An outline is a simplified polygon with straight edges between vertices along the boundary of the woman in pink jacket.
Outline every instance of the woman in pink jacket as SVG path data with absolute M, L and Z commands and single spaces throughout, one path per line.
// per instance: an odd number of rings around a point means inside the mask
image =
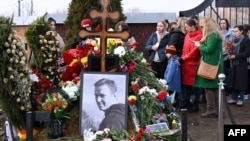
M 200 41 L 202 37 L 202 30 L 193 19 L 190 19 L 186 21 L 185 26 L 187 33 L 184 40 L 183 51 L 180 60 L 181 67 L 182 87 L 182 94 L 181 92 L 182 103 L 181 108 L 187 108 L 189 112 L 198 112 L 199 110 L 199 102 L 202 91 L 202 89 L 193 87 L 196 71 L 197 66 L 200 59 L 200 52 L 194 44 L 194 41 Z M 190 105 L 190 99 L 193 92 L 195 95 L 195 97 L 194 101 L 192 105 Z

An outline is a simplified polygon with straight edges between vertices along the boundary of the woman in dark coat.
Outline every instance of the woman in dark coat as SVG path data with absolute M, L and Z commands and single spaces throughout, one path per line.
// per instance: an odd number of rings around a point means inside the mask
M 182 17 L 178 18 L 176 27 L 173 27 L 170 31 L 169 36 L 169 40 L 168 44 L 166 48 L 166 55 L 167 53 L 167 49 L 170 48 L 175 48 L 176 50 L 175 54 L 179 57 L 178 58 L 182 55 L 182 52 L 184 40 L 186 31 L 185 30 L 185 26 L 186 18 Z M 179 108 L 180 104 L 180 97 L 181 91 L 176 91 L 175 100 L 176 101 L 174 105 L 174 107 Z M 174 78 L 181 78 L 178 76 L 171 76 Z M 167 83 L 169 83 L 167 79 L 166 75 L 165 78 L 167 81 Z M 181 85 L 181 82 L 179 82 L 179 85 Z M 177 57 L 173 57 L 175 58 L 174 61 Z M 168 62 L 168 65 L 169 65 L 170 62 Z M 168 69 L 169 66 L 167 66 Z M 171 61 L 170 59 L 169 61 Z M 179 66 L 177 67 L 179 68 Z M 179 71 L 179 69 L 177 70 Z M 176 79 L 175 81 L 177 81 Z M 173 60 L 172 61 L 173 63 Z M 167 69 L 166 70 L 167 72 Z
M 247 57 L 249 57 L 250 55 L 250 41 L 248 37 L 244 34 L 244 30 L 242 25 L 238 25 L 233 28 L 234 36 L 233 41 L 233 45 L 232 49 L 229 49 L 231 53 L 230 57 L 229 58 L 231 61 L 231 67 L 229 71 L 229 86 L 231 89 L 232 94 L 231 97 L 232 99 L 227 102 L 230 104 L 236 104 L 237 106 L 241 106 L 243 105 L 244 95 L 248 88 L 248 71 L 247 67 L 248 67 L 247 61 Z
M 169 36 L 169 40 L 168 45 L 169 47 L 172 46 L 176 48 L 176 55 L 180 57 L 182 54 L 184 40 L 186 31 L 185 30 L 185 26 L 186 18 L 182 17 L 178 18 L 176 27 L 172 28 L 170 31 Z
M 169 38 L 168 39 L 167 25 L 165 21 L 164 20 L 157 22 L 157 24 L 156 31 L 152 33 L 147 42 L 145 48 L 145 50 L 147 50 L 149 54 L 149 61 L 151 64 L 152 70 L 156 72 L 156 78 L 163 79 L 164 77 L 165 70 L 167 65 L 167 59 L 165 55 L 165 48 L 168 42 Z

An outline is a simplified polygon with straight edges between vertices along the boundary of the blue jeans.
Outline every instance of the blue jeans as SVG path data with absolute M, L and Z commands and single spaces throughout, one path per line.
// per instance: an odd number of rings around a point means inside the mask
M 243 102 L 244 99 L 245 91 L 233 89 L 231 90 L 232 94 L 231 97 L 232 99 L 237 101 L 238 100 L 242 100 Z
M 202 89 L 200 88 L 195 87 L 188 85 L 182 85 L 182 89 L 181 96 L 182 100 L 185 100 L 190 101 L 191 96 L 194 92 L 195 96 L 194 102 L 195 101 L 200 101 L 201 93 L 202 93 Z

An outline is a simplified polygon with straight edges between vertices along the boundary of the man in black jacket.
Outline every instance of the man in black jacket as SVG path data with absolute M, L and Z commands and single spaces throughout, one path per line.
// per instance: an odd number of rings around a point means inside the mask
M 103 78 L 99 80 L 94 84 L 95 88 L 95 97 L 97 105 L 99 109 L 105 112 L 105 117 L 100 124 L 98 130 L 103 130 L 106 128 L 114 129 L 118 131 L 122 131 L 126 127 L 125 122 L 126 124 L 125 120 L 126 120 L 125 104 L 119 103 L 117 99 L 117 86 L 114 81 L 106 78 Z

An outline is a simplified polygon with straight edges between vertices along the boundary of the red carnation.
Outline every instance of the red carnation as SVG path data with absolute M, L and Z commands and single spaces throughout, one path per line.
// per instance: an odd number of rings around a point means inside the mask
M 160 91 L 156 97 L 158 100 L 163 101 L 164 101 L 168 93 L 166 92 L 168 91 L 161 91 L 161 93 Z
M 133 61 L 129 61 L 128 64 L 128 72 L 131 73 L 132 73 L 136 65 L 137 64 Z

